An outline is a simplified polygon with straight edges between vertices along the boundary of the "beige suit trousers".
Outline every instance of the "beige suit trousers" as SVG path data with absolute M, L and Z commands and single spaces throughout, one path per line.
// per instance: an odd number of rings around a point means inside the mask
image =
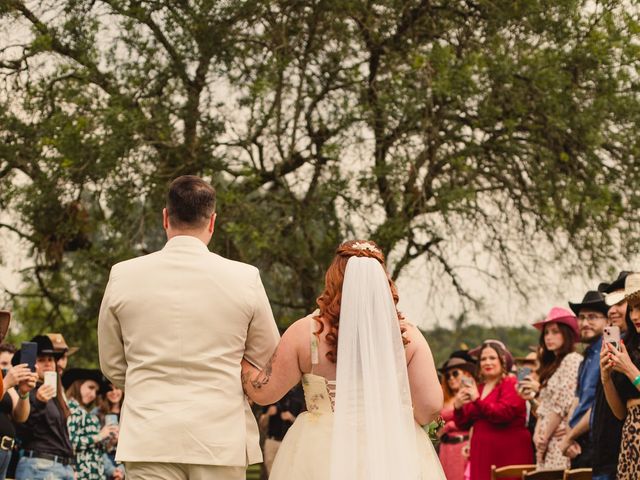
M 219 466 L 213 465 L 201 465 L 170 463 L 146 462 L 125 462 L 126 476 L 127 480 L 246 480 L 246 467 Z

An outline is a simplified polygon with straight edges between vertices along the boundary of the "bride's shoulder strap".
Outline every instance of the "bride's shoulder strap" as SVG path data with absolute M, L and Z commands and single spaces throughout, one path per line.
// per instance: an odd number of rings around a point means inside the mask
M 310 339 L 311 355 L 311 371 L 312 375 L 315 364 L 316 366 L 319 362 L 319 341 L 316 328 L 316 316 L 320 313 L 316 310 L 313 314 L 309 316 Z

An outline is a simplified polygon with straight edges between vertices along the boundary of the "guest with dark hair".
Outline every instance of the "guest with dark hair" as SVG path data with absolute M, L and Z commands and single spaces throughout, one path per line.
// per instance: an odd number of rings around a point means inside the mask
M 124 398 L 124 392 L 120 389 L 111 383 L 105 378 L 102 382 L 106 385 L 106 389 L 98 399 L 98 406 L 94 410 L 100 421 L 101 427 L 109 424 L 118 426 Z M 103 458 L 104 464 L 105 478 L 109 480 L 120 480 L 125 477 L 125 472 L 124 465 L 116 461 L 115 457 L 119 434 L 119 430 L 114 434 L 112 434 L 106 445 L 106 450 Z
M 4 480 L 11 460 L 16 435 L 13 422 L 22 423 L 26 421 L 30 413 L 29 392 L 36 386 L 37 374 L 31 372 L 26 364 L 11 366 L 11 360 L 16 350 L 13 345 L 2 343 L 0 347 L 0 353 L 4 361 L 8 361 L 9 367 L 5 374 L 3 366 L 5 393 L 0 402 L 0 480 Z
M 462 451 L 469 445 L 469 431 L 457 428 L 454 418 L 454 402 L 456 394 L 464 384 L 475 384 L 475 373 L 477 369 L 476 360 L 472 358 L 466 350 L 460 350 L 452 353 L 450 357 L 444 364 L 440 370 L 442 374 L 442 385 L 444 397 L 444 405 L 440 415 L 445 423 L 443 427 L 438 433 L 440 441 L 439 457 L 447 480 L 463 480 L 467 461 Z
M 640 429 L 640 273 L 632 273 L 625 278 L 625 297 L 628 303 L 628 330 L 624 341 L 618 347 L 609 342 L 603 345 L 600 357 L 601 375 L 603 387 L 608 404 L 617 418 L 624 421 L 617 471 L 617 480 L 635 480 L 640 478 L 640 468 L 639 453 L 640 437 L 638 433 Z
M 460 429 L 473 429 L 470 451 L 470 472 L 472 480 L 489 480 L 491 475 L 491 465 L 502 466 L 514 464 L 529 464 L 533 462 L 533 452 L 531 436 L 525 425 L 526 409 L 525 401 L 516 393 L 516 379 L 509 374 L 513 365 L 513 358 L 502 342 L 495 340 L 487 340 L 478 348 L 480 385 L 463 386 L 456 395 L 454 402 L 455 411 L 454 416 L 456 424 Z
M 46 478 L 52 480 L 74 480 L 74 471 L 72 466 L 75 462 L 74 454 L 69 438 L 67 423 L 69 412 L 59 376 L 57 380 L 57 388 L 43 384 L 45 372 L 56 372 L 56 360 L 60 356 L 54 349 L 51 341 L 47 336 L 39 335 L 30 340 L 37 344 L 36 372 L 39 376 L 35 389 L 30 392 L 30 415 L 25 423 L 17 426 L 17 434 L 21 441 L 22 453 L 16 471 L 16 480 L 29 480 Z M 13 364 L 18 364 L 22 352 L 18 351 L 13 359 Z
M 91 412 L 99 391 L 105 388 L 102 383 L 102 375 L 99 370 L 83 369 L 76 368 L 66 371 L 63 377 L 63 384 L 66 390 L 69 408 L 71 413 L 68 420 L 70 438 L 76 454 L 76 464 L 77 480 L 104 480 L 104 467 L 103 458 L 105 444 L 116 431 L 118 426 L 112 425 L 106 426 L 101 428 L 99 418 Z
M 621 443 L 623 422 L 614 415 L 606 399 L 602 382 L 600 380 L 596 386 L 596 392 L 594 404 L 590 417 L 590 428 L 593 451 L 591 462 L 593 476 L 593 480 L 615 480 Z M 605 294 L 605 303 L 610 307 L 607 314 L 609 326 L 619 327 L 623 339 L 628 331 L 627 324 L 628 316 L 627 303 L 624 293 L 625 279 L 630 272 L 622 271 L 612 283 L 602 283 L 597 289 Z
M 575 350 L 575 344 L 579 339 L 579 331 L 576 317 L 569 311 L 558 307 L 553 307 L 544 320 L 533 324 L 541 333 L 539 341 L 539 367 L 537 372 L 540 389 L 538 393 L 531 395 L 532 389 L 527 389 L 527 384 L 523 382 L 524 391 L 523 398 L 531 399 L 537 418 L 534 439 L 536 450 L 536 466 L 538 470 L 567 469 L 571 464 L 560 448 L 561 438 L 560 434 L 566 427 L 573 397 L 566 393 L 575 391 L 577 383 L 577 374 L 582 358 Z

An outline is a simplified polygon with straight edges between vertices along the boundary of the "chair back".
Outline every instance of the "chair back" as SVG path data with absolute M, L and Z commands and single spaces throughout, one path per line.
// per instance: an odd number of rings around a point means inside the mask
M 491 480 L 496 480 L 501 478 L 514 477 L 522 477 L 523 474 L 530 471 L 535 470 L 535 465 L 529 464 L 523 464 L 521 465 L 512 465 L 500 467 L 496 467 L 495 465 L 492 465 L 491 470 Z
M 556 469 L 554 470 L 550 470 L 534 471 L 526 472 L 522 474 L 522 480 L 564 480 L 565 469 Z
M 566 470 L 564 476 L 563 480 L 592 480 L 592 468 L 577 468 L 579 469 Z

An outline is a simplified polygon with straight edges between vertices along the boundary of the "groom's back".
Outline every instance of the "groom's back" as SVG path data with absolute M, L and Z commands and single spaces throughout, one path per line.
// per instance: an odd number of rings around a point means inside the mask
M 278 336 L 257 268 L 228 260 L 209 252 L 201 240 L 188 236 L 177 236 L 170 240 L 162 251 L 118 264 L 112 270 L 101 313 L 101 362 L 106 374 L 116 382 L 124 380 L 126 397 L 117 459 L 131 461 L 153 461 L 221 465 L 244 465 L 254 442 L 245 427 L 247 407 L 240 383 L 240 362 L 245 353 L 259 364 L 267 360 L 260 355 L 275 348 Z M 110 360 L 110 332 L 118 328 L 122 341 L 122 352 L 116 351 Z

